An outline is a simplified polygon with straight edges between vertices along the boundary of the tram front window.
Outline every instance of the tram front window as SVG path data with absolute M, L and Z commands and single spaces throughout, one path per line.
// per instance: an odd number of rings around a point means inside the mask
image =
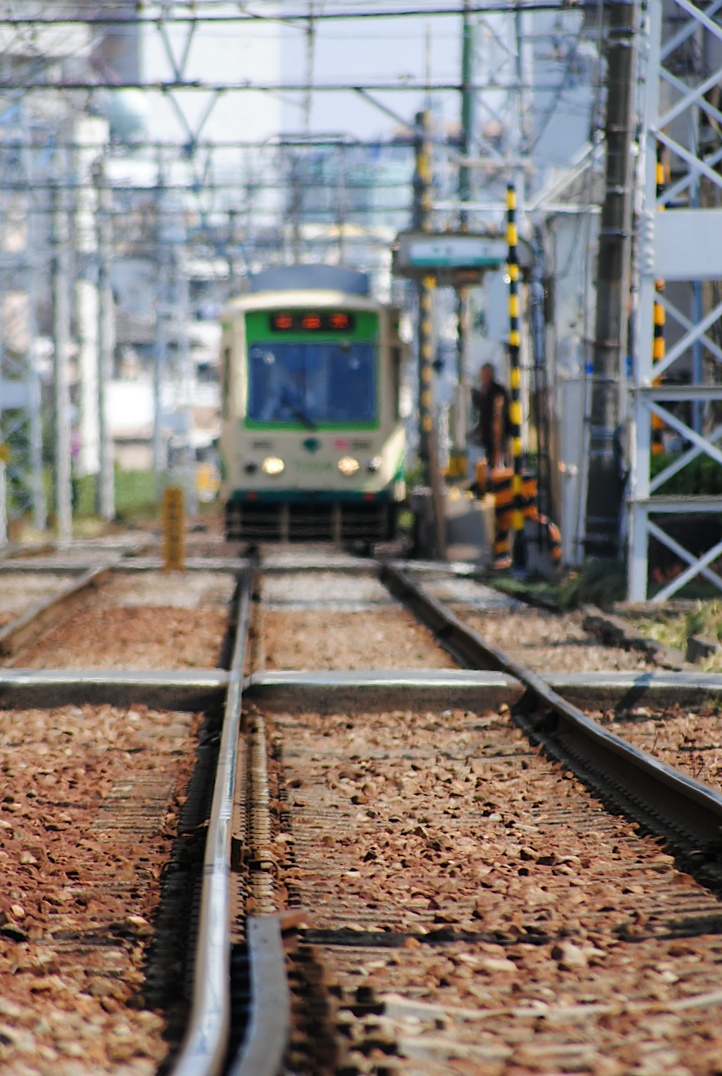
M 274 424 L 299 423 L 312 429 L 319 424 L 369 422 L 376 420 L 376 372 L 375 347 L 372 343 L 358 342 L 297 343 L 273 341 L 268 343 L 254 343 L 249 350 L 249 371 L 248 416 L 251 420 Z

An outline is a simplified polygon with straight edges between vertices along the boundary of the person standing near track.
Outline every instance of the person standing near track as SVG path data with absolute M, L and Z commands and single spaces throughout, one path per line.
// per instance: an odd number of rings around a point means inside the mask
M 478 386 L 472 389 L 472 402 L 477 418 L 473 433 L 474 440 L 483 447 L 489 467 L 495 469 L 503 467 L 507 461 L 509 453 L 509 395 L 505 387 L 495 379 L 495 366 L 487 362 L 481 367 Z

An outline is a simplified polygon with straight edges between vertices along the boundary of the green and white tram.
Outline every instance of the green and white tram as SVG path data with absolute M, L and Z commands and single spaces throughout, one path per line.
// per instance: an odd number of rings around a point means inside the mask
M 223 316 L 222 365 L 221 495 L 225 506 L 227 537 L 260 540 L 380 541 L 394 535 L 397 508 L 405 493 L 403 478 L 405 431 L 398 409 L 404 346 L 399 337 L 399 310 L 370 297 L 367 274 L 339 267 L 298 265 L 265 271 L 251 278 L 251 292 L 229 302 Z

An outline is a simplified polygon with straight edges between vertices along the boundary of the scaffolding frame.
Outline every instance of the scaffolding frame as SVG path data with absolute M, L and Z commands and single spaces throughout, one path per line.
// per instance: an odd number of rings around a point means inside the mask
M 720 0 L 703 10 L 686 0 L 650 0 L 639 69 L 644 108 L 641 150 L 642 204 L 639 234 L 639 295 L 630 406 L 631 444 L 629 496 L 630 549 L 628 563 L 628 600 L 664 602 L 699 576 L 722 591 L 722 576 L 712 567 L 722 554 L 722 533 L 716 537 L 713 527 L 690 527 L 689 514 L 722 517 L 722 499 L 700 493 L 686 469 L 699 458 L 709 458 L 722 466 L 722 429 L 716 416 L 722 400 L 722 303 L 707 297 L 706 310 L 684 311 L 666 297 L 664 304 L 677 337 L 661 362 L 653 361 L 655 282 L 691 284 L 692 293 L 700 294 L 705 282 L 722 281 L 722 208 L 722 175 L 718 169 L 722 158 L 721 113 L 710 90 L 722 83 L 722 25 L 719 21 Z M 651 430 L 653 414 L 681 439 L 683 451 L 651 476 Z M 653 540 L 685 566 L 680 572 L 674 562 L 667 573 L 658 565 L 655 578 L 650 578 L 650 550 Z M 672 168 L 672 182 L 657 192 L 657 144 L 661 144 Z M 666 482 L 678 475 L 690 486 L 683 494 L 663 492 Z

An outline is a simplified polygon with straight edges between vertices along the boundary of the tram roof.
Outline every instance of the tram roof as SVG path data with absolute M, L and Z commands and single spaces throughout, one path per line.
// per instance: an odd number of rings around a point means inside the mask
M 370 281 L 367 273 L 346 267 L 321 264 L 299 264 L 287 266 L 281 266 L 262 271 L 249 277 L 250 291 L 254 293 L 273 291 L 307 291 L 312 290 L 335 291 L 362 296 L 370 296 Z

